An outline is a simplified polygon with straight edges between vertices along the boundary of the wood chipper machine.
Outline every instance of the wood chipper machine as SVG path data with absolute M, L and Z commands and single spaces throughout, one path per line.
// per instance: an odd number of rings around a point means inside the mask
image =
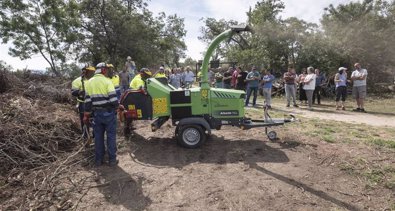
M 250 30 L 248 26 L 233 26 L 216 37 L 209 46 L 203 60 L 201 72 L 201 83 L 200 87 L 184 89 L 177 89 L 168 84 L 164 81 L 154 78 L 148 78 L 146 81 L 146 93 L 138 91 L 130 91 L 121 102 L 125 109 L 126 124 L 133 119 L 138 120 L 152 120 L 151 126 L 152 131 L 156 131 L 167 121 L 171 119 L 173 126 L 176 126 L 175 130 L 175 134 L 178 144 L 187 148 L 198 148 L 207 138 L 213 129 L 220 130 L 222 125 L 231 125 L 245 130 L 258 127 L 264 127 L 268 138 L 272 140 L 276 139 L 276 131 L 267 132 L 269 127 L 281 125 L 295 120 L 293 116 L 281 119 L 272 119 L 268 114 L 266 109 L 261 111 L 266 113 L 264 120 L 253 120 L 244 116 L 245 91 L 209 87 L 208 76 L 208 67 L 210 58 L 213 52 L 219 45 L 223 41 L 229 40 L 232 36 L 241 32 Z

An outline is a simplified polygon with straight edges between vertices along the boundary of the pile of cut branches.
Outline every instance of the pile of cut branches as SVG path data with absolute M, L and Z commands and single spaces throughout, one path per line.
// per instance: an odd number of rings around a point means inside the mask
M 71 206 L 68 201 L 75 184 L 65 185 L 64 181 L 66 177 L 72 166 L 84 160 L 80 152 L 83 150 L 78 115 L 74 112 L 70 92 L 70 82 L 64 83 L 62 79 L 56 78 L 41 78 L 37 79 L 33 76 L 18 77 L 13 73 L 5 72 L 0 75 L 1 84 L 7 87 L 0 95 L 0 205 L 0 210 L 12 210 L 47 209 L 54 206 L 58 209 L 66 209 Z
M 69 106 L 41 100 L 32 101 L 20 96 L 12 97 L 10 95 L 1 95 L 0 114 L 1 121 L 0 126 L 0 172 L 6 172 L 14 168 L 21 168 L 28 169 L 37 167 L 58 160 L 58 155 L 63 153 L 72 151 L 80 140 L 78 122 L 74 116 L 70 114 L 71 110 Z
M 20 83 L 21 81 L 13 74 L 9 71 L 4 69 L 0 69 L 0 94 L 10 90 L 11 89 L 16 86 L 20 85 Z

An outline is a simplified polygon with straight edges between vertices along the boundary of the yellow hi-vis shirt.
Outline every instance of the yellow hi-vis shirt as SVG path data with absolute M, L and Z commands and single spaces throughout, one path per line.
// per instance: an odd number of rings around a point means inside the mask
M 72 86 L 71 91 L 72 93 L 77 92 L 76 95 L 72 94 L 75 96 L 77 95 L 79 91 L 83 91 L 82 78 L 81 76 L 72 81 Z M 82 99 L 79 97 L 77 97 L 77 101 L 80 102 L 84 102 L 84 99 Z M 84 86 L 86 87 L 88 80 L 87 81 L 84 77 L 83 81 L 84 79 Z
M 133 90 L 145 89 L 144 88 L 145 84 L 141 76 L 141 74 L 137 74 L 139 75 L 136 75 L 133 79 L 130 84 L 130 88 Z
M 159 73 L 159 72 L 155 74 L 155 78 L 166 78 L 166 77 L 165 73 Z
M 86 87 L 85 86 L 86 91 L 85 104 L 85 111 L 88 112 L 101 109 L 111 109 L 115 110 L 118 106 L 118 101 L 114 86 L 111 80 L 107 78 L 102 74 L 95 74 L 89 81 Z
M 202 72 L 200 70 L 197 75 L 197 79 L 200 81 L 202 76 Z
M 112 82 L 114 86 L 115 90 L 121 89 L 120 88 L 120 79 L 118 75 L 114 75 L 111 79 Z

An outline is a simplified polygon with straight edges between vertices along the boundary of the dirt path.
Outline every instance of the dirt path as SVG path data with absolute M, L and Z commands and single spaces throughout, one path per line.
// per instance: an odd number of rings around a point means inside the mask
M 375 150 L 353 147 L 346 147 L 325 143 L 302 143 L 304 138 L 297 133 L 291 137 L 286 136 L 286 128 L 277 130 L 282 136 L 281 142 L 275 143 L 268 141 L 260 128 L 244 131 L 230 127 L 225 127 L 220 131 L 215 131 L 206 144 L 199 149 L 189 150 L 177 146 L 173 138 L 174 128 L 167 124 L 155 133 L 150 132 L 146 124 L 142 122 L 137 125 L 136 135 L 129 140 L 119 139 L 119 166 L 114 168 L 104 166 L 96 169 L 89 166 L 81 171 L 81 175 L 91 175 L 91 189 L 82 197 L 77 210 L 241 210 L 362 210 L 366 209 L 383 210 L 394 204 L 395 193 L 388 189 L 376 189 L 366 190 L 363 181 L 347 174 L 337 167 L 344 156 L 369 155 L 381 158 L 393 157 L 395 154 L 380 153 L 378 157 Z
M 273 105 L 274 110 L 277 111 L 294 114 L 299 117 L 306 118 L 316 118 L 320 119 L 329 120 L 339 121 L 357 124 L 365 124 L 373 126 L 395 127 L 395 113 L 389 114 L 391 113 L 386 114 L 374 112 L 363 113 L 359 112 L 353 112 L 351 108 L 349 108 L 345 111 L 339 110 L 335 110 L 334 105 L 327 103 L 320 105 L 315 105 L 313 111 L 308 110 L 306 106 L 303 105 L 298 108 L 292 107 L 288 108 L 282 103 L 275 102 Z

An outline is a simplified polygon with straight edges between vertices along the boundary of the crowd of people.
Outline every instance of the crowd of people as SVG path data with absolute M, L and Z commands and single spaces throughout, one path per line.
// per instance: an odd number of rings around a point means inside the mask
M 263 69 L 259 72 L 256 66 L 252 66 L 251 70 L 248 72 L 239 67 L 235 68 L 231 67 L 225 72 L 217 71 L 215 74 L 210 70 L 212 78 L 209 77 L 211 84 L 218 88 L 234 89 L 246 91 L 245 106 L 249 106 L 251 95 L 253 95 L 252 106 L 256 106 L 256 102 L 258 90 L 261 89 L 264 100 L 264 106 L 271 109 L 271 100 L 273 83 L 276 79 L 271 70 Z M 319 69 L 315 69 L 312 67 L 302 68 L 299 76 L 294 68 L 290 68 L 279 79 L 283 81 L 286 98 L 286 107 L 290 107 L 291 103 L 295 107 L 299 107 L 297 100 L 301 104 L 307 105 L 309 110 L 313 110 L 313 104 L 321 105 L 321 98 L 323 87 L 327 82 L 325 74 L 321 73 Z M 364 108 L 364 100 L 366 96 L 366 86 L 367 70 L 362 68 L 357 62 L 354 66 L 355 70 L 351 74 L 350 81 L 347 77 L 347 68 L 343 67 L 339 67 L 337 72 L 334 78 L 336 98 L 336 110 L 346 110 L 345 103 L 347 92 L 347 84 L 353 84 L 352 94 L 357 103 L 357 107 L 352 111 L 366 112 Z
M 107 134 L 107 150 L 109 161 L 109 165 L 113 166 L 118 164 L 116 157 L 116 144 L 117 110 L 123 108 L 119 104 L 122 93 L 131 90 L 140 90 L 145 92 L 145 82 L 148 78 L 153 77 L 166 82 L 176 89 L 191 87 L 195 81 L 199 82 L 202 77 L 202 72 L 195 75 L 190 67 L 167 69 L 161 65 L 154 75 L 148 68 L 142 68 L 138 71 L 131 57 L 128 57 L 121 72 L 117 72 L 112 64 L 100 63 L 95 66 L 83 67 L 81 76 L 72 82 L 72 95 L 77 98 L 80 119 L 84 140 L 89 137 L 89 127 L 92 125 L 95 143 L 95 163 L 97 167 L 104 163 L 105 146 L 104 135 Z M 264 105 L 266 109 L 271 109 L 272 88 L 275 77 L 270 70 L 264 69 L 260 72 L 256 66 L 252 66 L 249 72 L 240 67 L 230 67 L 225 71 L 209 69 L 208 74 L 208 81 L 211 86 L 219 88 L 242 90 L 246 91 L 245 106 L 249 106 L 251 95 L 253 95 L 252 106 L 256 107 L 258 91 L 260 88 L 264 97 Z M 297 101 L 296 90 L 299 89 L 299 101 L 303 104 L 307 104 L 309 109 L 313 109 L 312 105 L 316 102 L 321 105 L 321 89 L 326 80 L 325 76 L 317 69 L 310 67 L 303 69 L 298 76 L 294 68 L 290 68 L 283 74 L 282 79 L 284 83 L 286 98 L 286 107 L 290 107 L 292 101 L 294 107 L 299 107 Z M 366 112 L 364 108 L 364 100 L 366 96 L 366 88 L 367 70 L 362 68 L 357 62 L 349 80 L 347 76 L 347 68 L 340 67 L 334 79 L 336 86 L 336 109 L 345 110 L 345 102 L 347 94 L 347 83 L 353 83 L 353 95 L 358 106 L 352 111 Z
M 299 107 L 296 102 L 296 89 L 299 88 L 299 99 L 301 103 L 307 104 L 309 109 L 313 109 L 312 105 L 315 104 L 315 100 L 317 100 L 317 105 L 321 104 L 321 95 L 322 87 L 326 80 L 325 76 L 321 74 L 319 69 L 315 69 L 311 67 L 302 69 L 301 74 L 297 75 L 294 68 L 289 68 L 287 72 L 283 76 L 285 86 L 285 90 L 287 102 L 287 107 L 289 107 L 292 99 L 293 107 Z M 345 103 L 347 92 L 347 84 L 353 83 L 352 94 L 356 101 L 357 107 L 352 111 L 362 112 L 366 112 L 364 106 L 364 100 L 366 96 L 366 81 L 368 73 L 366 69 L 363 69 L 359 63 L 354 64 L 355 69 L 351 75 L 350 80 L 347 79 L 347 68 L 343 67 L 339 67 L 334 79 L 335 84 L 336 102 L 336 110 L 346 110 Z

